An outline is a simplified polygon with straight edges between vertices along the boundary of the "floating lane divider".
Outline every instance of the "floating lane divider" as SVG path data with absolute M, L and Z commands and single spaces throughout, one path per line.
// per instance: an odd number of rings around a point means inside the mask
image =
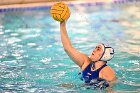
M 44 6 L 39 6 L 25 7 L 20 7 L 6 8 L 0 8 L 0 13 L 5 12 L 10 12 L 13 11 L 11 12 L 16 11 L 24 11 L 37 10 L 43 10 L 51 8 L 51 6 L 46 6 L 42 5 Z M 76 4 L 72 3 L 68 3 L 69 6 L 71 7 L 75 5 L 86 6 L 98 6 L 106 4 L 103 2 L 96 2 L 90 3 L 86 2 L 88 3 L 82 3 Z
M 45 10 L 50 8 L 52 6 L 36 6 L 32 7 L 20 7 L 14 8 L 16 7 L 12 8 L 4 8 L 0 9 L 0 13 L 4 12 L 8 12 L 19 11 L 25 11 L 38 10 Z

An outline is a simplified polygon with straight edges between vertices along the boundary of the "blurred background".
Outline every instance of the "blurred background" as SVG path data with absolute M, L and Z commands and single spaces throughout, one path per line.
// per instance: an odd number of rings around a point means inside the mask
M 0 92 L 3 93 L 55 93 L 59 92 L 64 93 L 86 93 L 84 92 L 93 93 L 105 93 L 109 92 L 120 93 L 139 93 L 140 91 L 140 30 L 140 4 L 139 0 L 107 0 L 102 0 L 98 3 L 97 0 L 92 0 L 88 1 L 84 0 L 80 0 L 67 2 L 69 6 L 71 11 L 71 15 L 67 23 L 67 27 L 68 33 L 72 43 L 75 48 L 89 56 L 96 45 L 102 42 L 111 45 L 115 50 L 115 55 L 113 59 L 107 63 L 112 67 L 115 71 L 118 78 L 117 83 L 113 86 L 111 91 L 101 90 L 96 90 L 91 87 L 81 86 L 85 83 L 80 80 L 78 74 L 80 71 L 79 67 L 70 59 L 64 51 L 62 45 L 60 38 L 59 26 L 59 22 L 53 20 L 50 14 L 50 8 L 55 2 L 50 3 L 41 1 L 44 3 L 40 3 L 32 4 L 34 3 L 18 5 L 19 3 L 15 5 L 1 5 L 0 8 Z M 6 4 L 6 0 L 0 0 L 0 4 Z M 7 3 L 12 3 L 17 0 L 12 0 Z M 34 0 L 35 2 L 40 1 L 38 0 Z M 28 0 L 24 0 L 25 2 Z

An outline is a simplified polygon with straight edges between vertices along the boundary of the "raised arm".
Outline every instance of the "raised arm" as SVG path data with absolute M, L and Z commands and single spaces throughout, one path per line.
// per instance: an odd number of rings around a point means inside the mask
M 66 22 L 61 22 L 60 25 L 60 29 L 61 39 L 64 49 L 68 55 L 78 66 L 82 68 L 82 67 L 86 61 L 86 63 L 87 63 L 89 59 L 87 55 L 86 57 L 86 55 L 81 53 L 73 47 L 67 33 L 66 26 Z

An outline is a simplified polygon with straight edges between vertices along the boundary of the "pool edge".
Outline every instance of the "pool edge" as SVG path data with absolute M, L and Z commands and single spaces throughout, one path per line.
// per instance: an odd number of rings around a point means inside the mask
M 34 3 L 20 4 L 6 5 L 2 5 L 1 4 L 0 9 L 15 8 L 19 8 L 32 7 L 45 6 L 50 6 L 54 4 L 55 3 L 57 2 L 42 2 L 40 3 Z M 67 4 L 77 4 L 90 3 L 99 3 L 97 4 L 102 3 L 111 3 L 111 1 L 109 2 L 110 1 L 106 2 L 97 1 L 99 2 L 96 1 L 88 0 L 85 1 L 62 1 L 65 2 Z

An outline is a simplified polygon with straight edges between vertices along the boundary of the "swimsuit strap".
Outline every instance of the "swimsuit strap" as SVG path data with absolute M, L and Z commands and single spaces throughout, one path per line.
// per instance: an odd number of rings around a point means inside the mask
M 98 69 L 96 69 L 100 72 L 103 68 L 107 66 L 105 63 L 103 66 Z
M 96 70 L 94 70 L 100 72 L 101 70 L 102 69 L 106 66 L 108 65 L 104 64 L 103 66 Z M 93 63 L 89 66 L 94 67 L 96 67 L 94 65 L 96 64 L 94 63 Z

